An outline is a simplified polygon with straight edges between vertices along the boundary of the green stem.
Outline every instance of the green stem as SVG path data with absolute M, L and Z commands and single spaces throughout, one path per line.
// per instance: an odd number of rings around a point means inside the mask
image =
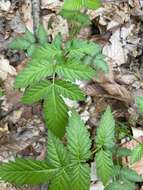
M 54 85 L 55 81 L 56 71 L 55 73 L 56 69 L 56 62 L 52 63 L 54 64 L 53 68 L 54 66 L 53 73 L 53 80 L 52 80 Z

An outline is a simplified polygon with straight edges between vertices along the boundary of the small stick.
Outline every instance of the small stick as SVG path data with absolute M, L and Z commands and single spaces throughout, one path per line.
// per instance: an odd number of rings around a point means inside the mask
M 40 0 L 31 0 L 32 8 L 33 23 L 33 28 L 34 34 L 35 34 L 38 27 L 39 27 L 40 21 Z
M 3 119 L 16 110 L 20 109 L 22 106 L 22 104 L 18 104 L 15 106 L 7 112 L 3 114 L 0 114 L 0 120 L 2 120 Z

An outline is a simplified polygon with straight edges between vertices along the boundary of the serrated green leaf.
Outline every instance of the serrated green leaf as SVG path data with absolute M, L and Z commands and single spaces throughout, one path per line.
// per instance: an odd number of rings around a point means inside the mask
M 17 159 L 16 161 L 7 163 L 0 166 L 0 178 L 5 181 L 10 183 L 18 185 L 27 184 L 32 184 L 32 185 L 44 183 L 48 181 L 53 175 L 55 173 L 55 169 L 50 168 L 48 164 L 42 161 L 26 159 Z
M 70 172 L 71 170 L 71 181 L 70 181 L 72 189 L 75 190 L 89 190 L 90 186 L 90 168 L 88 164 L 84 164 L 78 163 L 77 164 L 72 167 L 71 166 Z
M 37 45 L 33 44 L 31 45 L 27 48 L 27 52 L 28 56 L 32 56 L 32 55 L 36 48 L 36 46 Z
M 128 190 L 135 190 L 135 184 L 127 181 L 118 181 L 120 180 L 113 182 L 106 187 L 105 188 L 104 190 L 119 190 L 123 189 Z
M 35 39 L 34 34 L 27 29 L 26 30 L 26 31 L 23 37 L 25 40 L 31 43 L 35 43 L 36 40 Z
M 113 175 L 113 165 L 112 156 L 110 152 L 102 150 L 100 150 L 96 155 L 95 159 L 96 163 L 96 167 L 98 178 L 99 176 L 105 186 L 106 184 Z
M 61 169 L 61 167 L 65 167 L 68 163 L 69 162 L 67 153 L 66 149 L 60 140 L 49 130 L 48 133 L 48 138 L 47 151 L 48 151 L 47 155 L 47 159 L 46 159 L 50 165 L 51 166 L 55 168 Z
M 82 25 L 82 27 L 92 24 L 91 23 L 89 16 L 85 14 L 80 12 L 80 11 L 65 10 L 62 10 L 60 13 L 60 15 L 66 19 L 70 22 L 70 21 L 78 23 Z
M 102 116 L 100 121 L 99 126 L 97 130 L 96 142 L 98 146 L 104 146 L 108 148 L 112 148 L 114 145 L 114 140 L 115 136 L 114 138 L 115 128 L 115 121 L 113 117 L 113 115 L 110 108 L 111 107 L 107 107 L 106 111 L 105 112 Z
M 100 7 L 101 7 L 101 1 L 99 0 L 65 0 L 64 2 L 63 9 L 68 10 L 80 10 L 82 8 L 96 9 Z
M 15 86 L 17 88 L 28 87 L 26 86 L 32 85 L 32 84 L 41 80 L 48 76 L 51 76 L 53 73 L 53 64 L 49 64 L 48 62 L 43 61 L 39 61 L 33 60 L 32 62 L 31 60 L 31 64 L 30 62 L 27 67 L 16 77 Z
M 2 88 L 0 86 L 0 99 L 4 94 Z
M 57 168 L 57 171 L 54 177 L 51 182 L 50 188 L 48 189 L 55 190 L 64 190 L 68 188 L 70 183 L 70 179 L 69 172 L 70 171 L 67 166 L 69 163 L 67 152 L 65 148 L 59 139 L 56 137 L 49 131 L 48 134 L 48 148 L 47 161 L 52 167 Z
M 143 96 L 139 96 L 137 97 L 136 98 L 136 103 L 138 108 L 141 113 L 143 113 Z
M 40 44 L 42 45 L 46 43 L 47 41 L 47 33 L 43 25 L 40 24 L 36 32 L 37 37 Z
M 67 81 L 58 80 L 56 81 L 55 82 L 55 89 L 58 93 L 67 98 L 69 98 L 73 100 L 83 100 L 85 99 L 85 95 L 84 95 L 83 91 L 81 91 L 77 85 L 73 84 L 72 83 Z
M 56 57 L 61 56 L 62 52 L 62 51 L 58 49 L 52 44 L 47 43 L 42 46 L 36 49 L 33 54 L 32 57 L 37 60 L 45 59 L 49 60 L 49 59 L 51 60 L 52 58 L 52 60 Z
M 94 56 L 99 54 L 100 52 L 101 54 L 101 46 L 93 42 L 85 41 L 87 40 L 74 39 L 74 40 L 67 42 L 66 47 L 69 54 L 67 55 L 71 58 L 81 59 L 83 56 L 87 55 Z
M 106 61 L 105 60 L 104 56 L 102 54 L 98 54 L 100 55 L 97 55 L 95 59 L 93 61 L 94 66 L 95 65 L 97 70 L 102 70 L 102 71 L 107 73 L 108 71 L 109 73 L 109 69 Z
M 100 7 L 101 7 L 101 0 L 87 0 L 86 7 L 90 9 L 96 9 Z
M 36 84 L 35 84 L 27 89 L 22 99 L 22 102 L 26 104 L 31 104 L 35 102 L 37 102 L 42 99 L 45 98 L 49 97 L 48 96 L 48 92 L 49 93 L 52 87 L 51 83 L 48 81 L 42 81 L 40 82 Z
M 71 189 L 71 177 L 69 177 L 68 172 L 69 174 L 69 170 L 66 168 L 61 168 L 55 175 L 51 182 L 50 187 L 49 185 L 48 190 L 66 190 Z
M 141 159 L 143 155 L 143 144 L 141 144 L 137 145 L 132 151 L 131 156 L 131 163 L 134 163 L 140 160 L 141 160 Z
M 68 150 L 70 154 L 70 158 L 72 162 L 83 162 L 90 158 L 90 152 L 91 142 L 89 136 L 89 134 L 85 126 L 84 125 L 83 121 L 81 121 L 79 115 L 76 113 L 74 111 L 69 119 L 69 127 L 67 129 L 67 137 L 68 145 L 67 143 Z
M 48 98 L 44 103 L 44 110 L 45 120 L 47 124 L 47 126 L 56 136 L 61 137 L 65 134 L 65 128 L 67 124 L 68 120 L 68 113 L 67 115 L 68 109 L 62 98 L 60 96 L 55 90 L 54 85 L 50 94 L 49 92 Z
M 30 42 L 27 41 L 21 37 L 22 38 L 18 37 L 20 38 L 16 38 L 9 44 L 9 48 L 12 49 L 21 50 L 25 50 L 31 45 Z
M 132 151 L 130 149 L 123 147 L 119 147 L 116 153 L 117 156 L 122 157 L 126 157 L 131 155 Z
M 54 39 L 52 43 L 56 48 L 60 50 L 62 45 L 62 36 L 59 32 Z
M 86 80 L 90 79 L 95 76 L 95 72 L 90 66 L 84 65 L 80 63 L 77 63 L 73 61 L 70 62 L 62 64 L 58 64 L 56 68 L 56 71 L 59 76 L 65 78 L 65 79 L 73 81 L 78 80 Z
M 142 182 L 143 180 L 141 177 L 142 176 L 140 176 L 133 170 L 129 168 L 125 167 L 121 169 L 120 174 L 123 180 L 124 179 L 125 179 L 129 181 L 136 182 Z
M 78 10 L 84 7 L 85 5 L 85 0 L 65 0 L 64 2 L 63 9 L 68 10 Z

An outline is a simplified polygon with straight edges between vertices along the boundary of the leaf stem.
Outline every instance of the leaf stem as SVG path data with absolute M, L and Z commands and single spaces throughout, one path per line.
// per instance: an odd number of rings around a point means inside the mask
M 56 61 L 54 61 L 53 65 L 54 63 L 53 70 L 53 81 L 52 79 L 53 82 L 53 86 L 55 82 L 56 71 L 55 73 L 56 69 Z
M 92 154 L 94 154 L 98 152 L 102 147 L 103 146 L 99 146 L 99 147 L 92 151 Z

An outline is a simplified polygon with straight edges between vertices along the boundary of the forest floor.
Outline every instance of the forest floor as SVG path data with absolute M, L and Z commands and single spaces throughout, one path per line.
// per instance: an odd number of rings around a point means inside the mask
M 98 123 L 99 117 L 109 103 L 117 120 L 125 122 L 132 131 L 135 138 L 140 138 L 143 134 L 143 119 L 139 117 L 134 101 L 134 97 L 143 95 L 143 0 L 113 0 L 115 1 L 104 0 L 102 7 L 96 10 L 88 11 L 92 22 L 92 26 L 86 28 L 79 33 L 79 38 L 88 39 L 99 43 L 103 48 L 103 52 L 106 56 L 110 72 L 106 75 L 101 75 L 100 80 L 94 79 L 90 82 L 81 84 L 87 94 L 87 98 L 85 102 L 68 102 L 69 106 L 74 106 L 80 114 L 82 118 L 86 123 L 90 130 L 94 130 Z M 39 22 L 42 22 L 46 30 L 49 39 L 53 39 L 58 32 L 61 32 L 62 36 L 66 39 L 68 35 L 68 26 L 66 21 L 56 13 L 60 10 L 62 2 L 58 0 L 41 0 L 41 3 L 37 0 L 0 0 L 0 95 L 0 162 L 5 162 L 9 160 L 13 160 L 15 156 L 24 157 L 31 157 L 37 159 L 44 159 L 46 147 L 46 132 L 43 120 L 42 107 L 41 103 L 30 106 L 26 106 L 21 103 L 22 91 L 18 91 L 13 88 L 13 84 L 16 76 L 25 66 L 27 58 L 24 51 L 15 51 L 8 49 L 8 45 L 14 37 L 24 34 L 26 28 L 33 32 Z M 29 187 L 25 187 L 17 188 L 2 182 L 0 184 L 0 190 L 46 190 L 45 186 Z M 91 190 L 102 190 L 103 186 L 93 171 L 91 174 Z M 133 167 L 139 174 L 143 175 L 143 159 Z M 143 189 L 139 186 L 138 190 Z M 92 167 L 95 167 L 94 162 Z

